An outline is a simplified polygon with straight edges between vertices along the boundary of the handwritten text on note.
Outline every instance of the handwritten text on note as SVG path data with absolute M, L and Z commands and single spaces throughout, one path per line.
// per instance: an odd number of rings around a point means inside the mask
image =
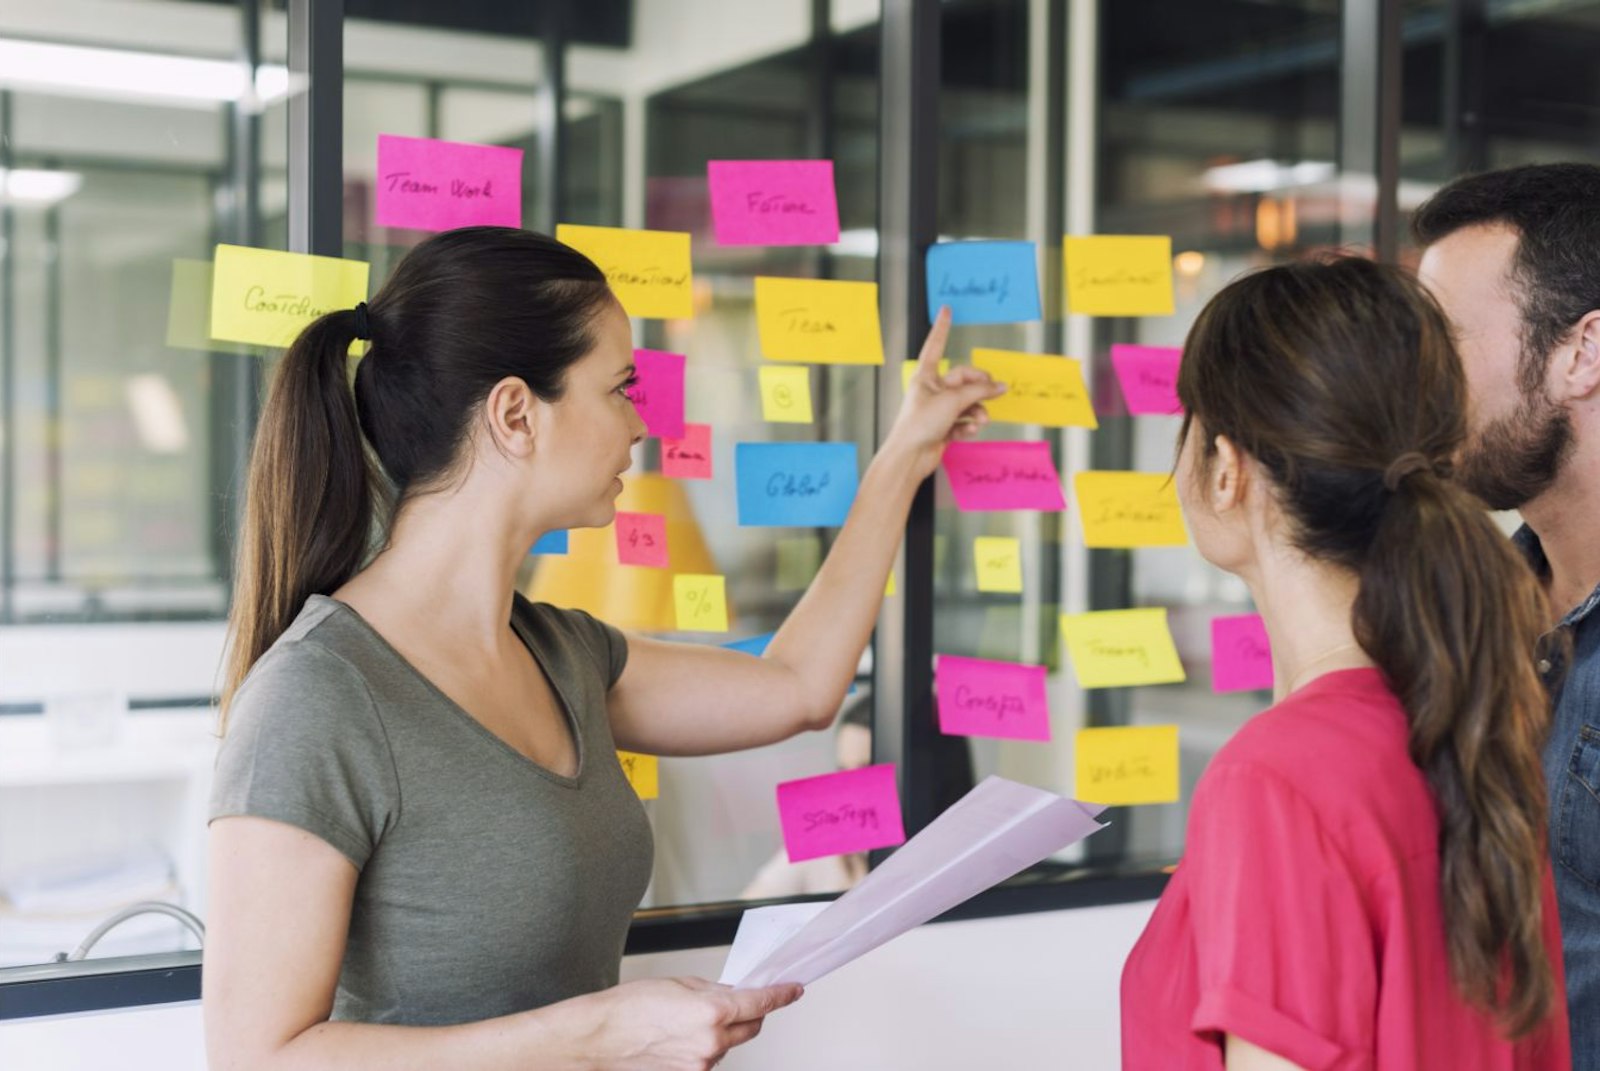
M 926 260 L 927 306 L 931 317 L 941 306 L 949 306 L 954 324 L 987 324 L 1035 321 L 1041 317 L 1037 269 L 1037 247 L 1033 242 L 964 241 L 935 244 L 928 249 Z
M 940 654 L 935 659 L 935 683 L 940 730 L 946 734 L 1040 741 L 1051 739 L 1045 667 Z
M 744 526 L 793 526 L 824 527 L 842 525 L 855 496 L 858 481 L 856 444 L 831 442 L 811 443 L 773 443 L 737 443 L 735 456 L 738 523 Z
M 214 339 L 279 347 L 289 346 L 305 326 L 329 311 L 352 309 L 367 296 L 369 266 L 366 262 L 222 244 L 216 246 L 211 297 L 210 334 Z
M 712 446 L 711 441 L 712 433 L 710 425 L 686 423 L 682 437 L 674 438 L 663 437 L 661 447 L 661 464 L 663 476 L 678 479 L 711 479 L 713 475 Z
M 777 799 L 784 842 L 790 862 L 900 845 L 905 838 L 894 767 L 888 763 L 782 783 L 777 786 Z
M 798 245 L 831 244 L 839 241 L 839 222 L 832 160 L 769 160 L 757 161 L 711 160 L 707 166 L 710 206 L 718 245 Z
M 1075 739 L 1076 782 L 1074 795 L 1083 801 L 1111 805 L 1131 805 L 1176 802 L 1180 793 L 1178 726 L 1111 727 L 1081 729 Z
M 673 577 L 673 584 L 676 626 L 680 631 L 726 632 L 729 628 L 724 576 L 710 574 L 678 574 Z
M 1169 627 L 1166 608 L 1137 608 L 1061 615 L 1061 626 L 1075 676 L 1081 689 L 1120 687 L 1180 682 L 1186 679 Z
M 693 316 L 692 277 L 689 233 L 558 224 L 556 238 L 588 256 L 605 275 L 612 290 L 629 316 L 645 318 L 688 318 Z
M 1169 236 L 1095 236 L 1065 237 L 1063 251 L 1069 313 L 1102 316 L 1137 316 L 1172 315 L 1174 308 L 1171 244 Z
M 1259 614 L 1216 616 L 1211 623 L 1213 680 L 1213 692 L 1220 693 L 1273 688 L 1274 672 L 1269 639 L 1263 620 Z
M 661 568 L 669 567 L 665 516 L 660 514 L 625 512 L 619 510 L 614 521 L 619 563 Z
M 1181 348 L 1122 344 L 1113 344 L 1109 353 L 1130 414 L 1172 415 L 1183 412 L 1175 390 L 1182 353 Z
M 648 349 L 634 349 L 634 362 L 637 381 L 628 393 L 649 434 L 663 438 L 678 438 L 684 434 L 684 387 L 685 355 Z
M 1056 427 L 1078 427 L 1097 428 L 1098 424 L 1078 360 L 1061 356 L 1032 354 L 976 347 L 971 355 L 973 365 L 987 372 L 995 379 L 1007 385 L 1006 393 L 984 403 L 993 420 Z
M 1049 444 L 1041 441 L 953 442 L 946 446 L 941 463 L 959 508 L 964 511 L 983 511 L 1020 509 L 1054 511 L 1066 508 L 1058 472 L 1051 457 Z
M 883 352 L 876 283 L 756 276 L 754 290 L 761 353 L 767 360 L 810 363 L 883 364 Z
M 1121 471 L 1086 471 L 1075 474 L 1074 488 L 1087 546 L 1093 548 L 1117 548 L 1179 546 L 1189 542 L 1175 485 L 1170 474 Z
M 523 149 L 382 134 L 378 135 L 375 218 L 378 226 L 438 231 L 473 225 L 521 226 Z

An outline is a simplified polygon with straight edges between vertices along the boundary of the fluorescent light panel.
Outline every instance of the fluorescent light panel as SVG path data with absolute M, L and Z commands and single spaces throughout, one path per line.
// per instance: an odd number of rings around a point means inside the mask
M 240 102 L 251 96 L 261 105 L 288 95 L 292 86 L 288 70 L 280 64 L 257 67 L 253 95 L 240 62 L 105 48 L 0 38 L 0 86 L 67 95 L 99 98 L 155 100 L 185 106 L 208 106 L 226 102 Z
M 51 205 L 73 195 L 82 186 L 82 175 L 77 172 L 29 169 L 0 169 L 0 202 L 18 205 Z

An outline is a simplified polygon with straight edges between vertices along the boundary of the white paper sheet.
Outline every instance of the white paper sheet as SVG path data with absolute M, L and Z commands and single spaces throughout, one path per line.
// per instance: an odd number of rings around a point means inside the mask
M 766 957 L 830 905 L 831 901 L 817 901 L 749 909 L 743 913 L 734 942 L 719 980 L 721 984 L 732 985 L 747 974 Z
M 788 981 L 808 984 L 1105 826 L 1095 818 L 1104 809 L 991 775 L 878 866 L 863 881 L 807 920 L 800 912 L 766 915 L 751 928 L 748 939 L 743 919 L 721 980 L 745 989 Z M 815 903 L 782 907 L 816 908 Z M 772 912 L 777 909 L 765 908 L 745 913 Z

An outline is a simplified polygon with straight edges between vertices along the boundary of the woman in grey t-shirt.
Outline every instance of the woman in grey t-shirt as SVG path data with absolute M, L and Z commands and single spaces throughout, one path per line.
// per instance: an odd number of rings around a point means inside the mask
M 212 1067 L 556 1068 L 703 1069 L 758 1032 L 763 1016 L 800 996 L 795 985 L 739 992 L 693 978 L 616 983 L 627 927 L 651 873 L 651 832 L 613 751 L 693 756 L 746 749 L 831 724 L 868 640 L 913 494 L 952 437 L 970 436 L 987 420 L 981 403 L 1004 389 L 974 368 L 938 373 L 949 316 L 930 332 L 898 420 L 862 478 L 847 520 L 814 582 L 759 659 L 720 648 L 629 638 L 584 613 L 531 603 L 515 593 L 515 572 L 541 533 L 611 523 L 631 451 L 645 433 L 627 390 L 635 383 L 630 323 L 598 268 L 575 250 L 529 231 L 484 227 L 445 232 L 412 249 L 370 304 L 320 316 L 283 358 L 258 427 L 240 543 L 211 830 L 210 916 L 203 986 Z M 371 342 L 350 382 L 347 354 L 356 339 Z

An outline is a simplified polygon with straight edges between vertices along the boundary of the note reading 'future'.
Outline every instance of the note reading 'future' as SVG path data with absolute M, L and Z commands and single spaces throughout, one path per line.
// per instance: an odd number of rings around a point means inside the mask
M 1007 385 L 1006 393 L 983 403 L 991 418 L 1000 421 L 1056 427 L 1078 427 L 1097 428 L 1098 424 L 1083 377 L 1081 363 L 1072 358 L 975 347 L 971 363 Z
M 683 436 L 676 438 L 662 437 L 661 460 L 662 474 L 670 478 L 681 479 L 713 479 L 711 425 L 685 423 Z
M 1173 415 L 1183 411 L 1175 390 L 1182 353 L 1181 348 L 1122 344 L 1113 344 L 1110 351 L 1111 359 L 1130 414 Z
M 1069 313 L 1102 316 L 1172 315 L 1174 308 L 1171 239 L 1164 236 L 1099 236 L 1065 237 L 1063 251 Z
M 382 134 L 378 135 L 375 219 L 378 226 L 438 231 L 473 225 L 521 226 L 523 149 Z
M 676 439 L 684 435 L 684 387 L 685 355 L 647 349 L 634 349 L 634 360 L 637 382 L 628 392 L 649 434 L 666 439 Z
M 1260 614 L 1217 616 L 1211 623 L 1213 680 L 1213 692 L 1220 693 L 1273 688 L 1274 675 L 1269 638 Z
M 1034 242 L 964 241 L 933 244 L 926 255 L 927 305 L 931 316 L 942 306 L 949 306 L 954 324 L 991 324 L 1035 321 L 1041 317 L 1037 269 L 1037 248 Z
M 900 845 L 905 838 L 893 764 L 880 764 L 864 768 L 780 783 L 776 790 L 783 839 L 790 862 Z
M 232 245 L 219 244 L 215 251 L 210 309 L 210 334 L 214 339 L 286 348 L 310 322 L 330 311 L 352 309 L 367 297 L 369 266 L 366 262 Z
M 729 629 L 724 576 L 711 574 L 677 574 L 673 578 L 676 627 L 682 631 L 725 632 Z
M 1176 802 L 1179 798 L 1179 761 L 1178 726 L 1162 726 L 1084 728 L 1077 733 L 1075 744 L 1076 785 L 1074 795 L 1082 801 L 1110 805 L 1131 805 Z
M 1041 441 L 1017 441 L 1013 442 L 952 442 L 946 446 L 941 462 L 959 509 L 963 511 L 1024 510 L 1057 511 L 1066 508 L 1058 473 L 1050 454 L 1049 444 Z
M 1182 682 L 1186 677 L 1170 633 L 1166 608 L 1142 608 L 1061 615 L 1061 626 L 1078 686 L 1087 689 Z
M 1188 542 L 1175 485 L 1168 474 L 1119 471 L 1086 471 L 1075 474 L 1074 486 L 1087 547 L 1094 548 L 1119 548 L 1181 546 Z
M 690 318 L 693 314 L 690 236 L 687 232 L 675 232 L 558 224 L 555 238 L 585 254 L 603 271 L 612 290 L 629 316 L 645 318 Z
M 832 160 L 711 160 L 707 166 L 709 197 L 715 235 L 718 245 L 767 245 L 771 246 L 831 244 L 839 241 L 839 222 Z
M 669 565 L 665 516 L 660 514 L 624 512 L 618 511 L 614 523 L 619 563 L 666 569 Z
M 843 525 L 857 490 L 857 446 L 853 443 L 818 443 L 740 443 L 736 445 L 736 490 L 740 526 L 792 526 L 825 527 Z
M 1051 739 L 1045 667 L 940 654 L 935 658 L 935 684 L 940 729 L 944 734 L 1038 741 Z
M 761 353 L 767 360 L 809 363 L 883 364 L 883 353 L 876 283 L 758 276 L 753 282 Z

